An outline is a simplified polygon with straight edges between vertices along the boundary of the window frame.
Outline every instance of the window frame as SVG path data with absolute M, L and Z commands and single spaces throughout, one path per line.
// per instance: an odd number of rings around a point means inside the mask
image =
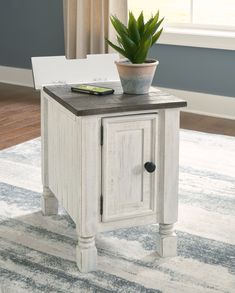
M 158 41 L 159 44 L 174 45 L 196 47 L 207 48 L 229 50 L 235 50 L 235 26 L 214 25 L 196 24 L 192 23 L 193 17 L 193 2 L 196 0 L 190 0 L 190 23 L 167 23 L 163 25 L 163 31 Z M 128 0 L 127 0 L 127 8 L 128 6 Z
M 163 32 L 160 37 L 158 41 L 159 44 L 173 45 L 193 47 L 207 48 L 216 49 L 231 50 L 235 50 L 235 32 L 233 31 L 218 30 L 206 29 L 191 28 L 173 27 L 168 27 L 164 27 Z

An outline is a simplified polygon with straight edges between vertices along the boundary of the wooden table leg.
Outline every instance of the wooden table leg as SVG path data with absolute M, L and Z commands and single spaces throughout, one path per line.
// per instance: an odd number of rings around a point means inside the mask
M 42 211 L 43 215 L 50 216 L 48 215 L 53 215 L 58 213 L 58 201 L 54 195 L 51 191 L 48 186 L 48 101 L 42 94 L 41 96 L 41 140 L 42 148 L 41 146 L 42 154 L 42 175 L 43 191 L 41 201 Z
M 95 117 L 83 117 L 81 124 L 81 147 L 82 151 L 81 162 L 81 190 L 78 209 L 79 208 L 76 226 L 78 237 L 78 243 L 76 249 L 76 257 L 77 265 L 80 271 L 86 273 L 96 270 L 97 266 L 97 250 L 95 244 L 95 237 L 97 230 L 98 213 L 99 211 L 98 204 L 101 192 L 100 189 L 100 185 L 101 175 L 99 175 L 100 169 L 101 152 L 100 147 L 100 134 L 99 130 L 100 128 Z
M 159 232 L 157 236 L 157 251 L 160 256 L 165 257 L 176 256 L 177 254 L 177 237 L 174 231 L 174 225 L 172 224 L 161 224 L 160 222 L 159 227 Z
M 85 273 L 90 272 L 96 270 L 97 266 L 97 250 L 95 244 L 95 237 L 84 237 L 78 236 L 78 243 L 76 249 L 76 258 L 77 264 L 79 271 Z
M 48 216 L 58 214 L 58 201 L 54 195 L 50 190 L 49 188 L 44 186 L 43 188 L 43 192 L 41 201 L 42 211 L 43 215 Z
M 159 110 L 159 129 L 158 152 L 158 199 L 157 203 L 158 213 L 159 233 L 157 239 L 157 251 L 159 255 L 165 257 L 177 255 L 177 237 L 174 231 L 174 224 L 178 218 L 178 186 L 179 152 L 179 110 L 176 109 Z

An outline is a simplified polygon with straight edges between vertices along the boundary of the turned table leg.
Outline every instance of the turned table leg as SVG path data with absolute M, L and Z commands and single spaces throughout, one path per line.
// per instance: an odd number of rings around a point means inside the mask
M 84 237 L 78 236 L 78 243 L 76 249 L 76 260 L 79 271 L 85 273 L 90 272 L 96 270 L 97 266 L 97 250 L 95 244 L 95 237 Z
M 172 224 L 161 224 L 160 222 L 159 227 L 159 232 L 157 236 L 157 251 L 160 256 L 165 257 L 176 256 L 177 254 L 177 237 L 173 229 L 174 225 Z
M 95 117 L 85 117 L 82 119 L 81 130 L 81 143 L 82 141 L 81 149 L 84 150 L 81 157 L 81 184 L 79 196 L 78 214 L 76 222 L 76 227 L 78 238 L 78 243 L 76 249 L 76 260 L 78 268 L 81 272 L 87 273 L 96 270 L 97 266 L 97 250 L 95 244 L 95 236 L 97 232 L 97 225 L 99 214 L 99 203 L 98 199 L 100 198 L 100 178 L 98 175 L 100 171 L 100 156 L 101 152 L 100 145 L 100 128 Z
M 178 218 L 178 181 L 179 159 L 179 109 L 167 109 L 159 111 L 159 135 L 158 158 L 158 195 L 157 206 L 158 214 L 159 232 L 157 236 L 157 251 L 160 256 L 165 257 L 177 255 L 177 237 L 174 231 L 174 223 L 176 223 Z
M 43 215 L 47 216 L 52 215 L 58 214 L 58 201 L 54 195 L 50 190 L 48 187 L 44 187 L 43 190 L 41 201 L 42 211 Z

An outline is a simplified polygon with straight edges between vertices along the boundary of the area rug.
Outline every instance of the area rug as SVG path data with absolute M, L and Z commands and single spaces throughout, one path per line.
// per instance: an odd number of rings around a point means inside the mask
M 178 256 L 171 258 L 161 258 L 155 253 L 156 245 L 156 232 L 159 225 L 148 225 L 108 232 L 99 234 L 96 240 L 98 251 L 98 271 L 87 274 L 78 273 L 75 261 L 76 232 L 74 224 L 64 210 L 60 209 L 59 215 L 50 217 L 43 217 L 40 210 L 40 193 L 42 189 L 40 175 L 40 139 L 35 139 L 0 152 L 0 292 L 9 293 L 36 292 L 59 292 L 63 293 L 78 292 L 161 292 L 184 293 L 235 292 L 235 138 L 225 136 L 182 130 L 180 134 L 180 176 L 179 193 L 180 197 L 179 220 L 176 226 L 178 238 Z

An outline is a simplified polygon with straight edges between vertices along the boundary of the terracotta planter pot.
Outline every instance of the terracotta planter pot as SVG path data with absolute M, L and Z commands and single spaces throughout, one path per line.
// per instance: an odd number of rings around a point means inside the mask
M 127 60 L 118 60 L 120 61 L 115 61 L 119 74 L 122 86 L 124 93 L 131 94 L 144 94 L 148 93 L 153 79 L 156 68 L 159 63 L 157 60 L 147 60 L 145 63 L 141 64 L 133 64 Z

